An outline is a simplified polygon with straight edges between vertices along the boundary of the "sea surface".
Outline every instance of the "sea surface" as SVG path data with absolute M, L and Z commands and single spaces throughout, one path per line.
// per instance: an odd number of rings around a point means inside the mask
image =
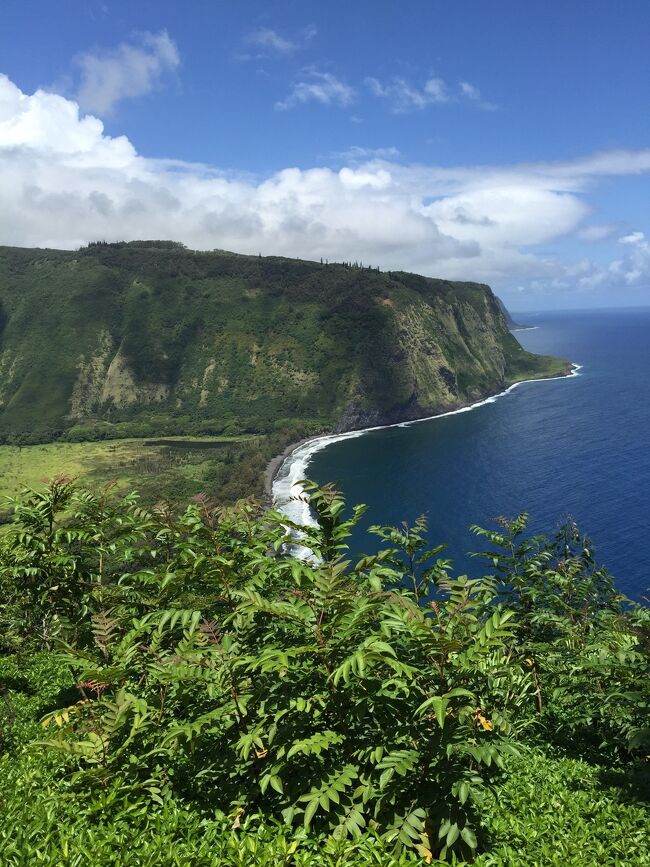
M 372 552 L 379 543 L 363 529 L 373 523 L 396 524 L 427 514 L 432 544 L 445 542 L 457 573 L 480 574 L 480 563 L 467 554 L 484 546 L 468 529 L 471 523 L 494 528 L 494 518 L 529 512 L 531 530 L 552 534 L 569 515 L 593 541 L 598 561 L 610 569 L 619 590 L 636 599 L 650 593 L 650 309 L 523 314 L 518 317 L 535 328 L 515 332 L 524 347 L 534 352 L 559 355 L 581 365 L 577 375 L 564 379 L 523 383 L 505 394 L 467 411 L 405 426 L 385 428 L 309 444 L 284 464 L 273 491 L 281 502 L 297 477 L 338 483 L 350 503 L 365 503 L 370 507 L 351 543 L 353 552 Z

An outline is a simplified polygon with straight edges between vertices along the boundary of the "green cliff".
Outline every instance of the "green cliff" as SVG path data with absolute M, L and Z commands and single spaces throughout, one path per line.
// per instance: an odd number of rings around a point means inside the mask
M 401 272 L 383 273 L 368 268 L 221 252 L 194 252 L 171 242 L 136 242 L 120 244 L 98 244 L 76 251 L 0 247 L 0 437 L 4 442 L 152 434 L 266 432 L 282 429 L 291 419 L 307 422 L 315 429 L 346 429 L 419 417 L 477 400 L 517 380 L 563 373 L 567 363 L 526 353 L 510 333 L 496 297 L 486 285 L 431 279 Z

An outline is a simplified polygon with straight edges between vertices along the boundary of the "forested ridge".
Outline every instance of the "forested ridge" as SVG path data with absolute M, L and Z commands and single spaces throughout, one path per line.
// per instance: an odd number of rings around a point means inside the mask
M 525 352 L 511 334 L 497 300 L 487 285 L 436 280 L 402 272 L 383 272 L 355 263 L 330 264 L 281 258 L 192 251 L 170 241 L 94 244 L 76 251 L 0 247 L 0 438 L 5 442 L 26 443 L 185 434 L 291 433 L 297 428 L 316 432 L 418 417 L 473 401 L 520 379 L 565 372 L 566 362 Z
M 592 543 L 570 522 L 551 538 L 528 536 L 526 515 L 501 520 L 494 529 L 475 528 L 483 578 L 456 576 L 442 546 L 428 542 L 426 520 L 370 528 L 381 549 L 370 556 L 350 557 L 346 544 L 364 508 L 349 509 L 334 488 L 305 486 L 318 526 L 300 528 L 249 500 L 224 509 L 199 496 L 182 511 L 163 503 L 145 510 L 135 494 L 84 490 L 63 476 L 15 501 L 13 523 L 0 542 L 0 842 L 3 864 L 398 865 L 446 862 L 486 865 L 644 865 L 650 860 L 648 798 L 650 611 L 619 596 L 608 572 L 597 563 Z M 304 562 L 291 557 L 289 533 L 300 531 L 314 556 Z

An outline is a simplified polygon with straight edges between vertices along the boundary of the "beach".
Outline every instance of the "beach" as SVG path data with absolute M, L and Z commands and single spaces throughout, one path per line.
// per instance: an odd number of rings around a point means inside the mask
M 420 418 L 386 425 L 381 425 L 335 434 L 326 434 L 304 439 L 287 447 L 283 452 L 272 459 L 267 466 L 265 473 L 265 489 L 273 504 L 296 523 L 313 524 L 313 518 L 307 503 L 295 499 L 301 492 L 300 482 L 306 478 L 307 470 L 312 458 L 315 454 L 333 443 L 360 437 L 371 431 L 407 427 L 429 421 L 472 411 L 506 396 L 519 386 L 528 382 L 542 382 L 561 379 L 569 379 L 579 375 L 582 365 L 573 363 L 567 373 L 560 376 L 523 380 L 514 383 L 503 390 L 471 404 Z

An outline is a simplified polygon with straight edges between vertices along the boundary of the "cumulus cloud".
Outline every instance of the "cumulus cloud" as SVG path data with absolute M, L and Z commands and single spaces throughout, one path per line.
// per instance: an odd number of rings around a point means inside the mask
M 619 243 L 623 245 L 623 255 L 614 259 L 605 265 L 595 264 L 588 260 L 583 261 L 583 266 L 577 278 L 577 284 L 580 288 L 591 290 L 606 287 L 618 292 L 623 288 L 650 288 L 650 243 L 646 240 L 643 232 L 634 232 L 626 236 L 619 238 Z
M 394 183 L 389 169 L 376 166 L 341 169 L 317 168 L 305 171 L 290 167 L 258 182 L 226 175 L 204 166 L 146 159 L 138 155 L 127 139 L 106 136 L 100 119 L 80 116 L 76 103 L 43 91 L 26 96 L 4 76 L 0 81 L 0 242 L 17 245 L 74 247 L 93 239 L 115 240 L 148 237 L 178 239 L 196 248 L 228 248 L 241 251 L 349 259 L 362 253 L 367 261 L 388 257 L 395 265 L 417 254 L 423 261 L 430 256 L 472 256 L 476 246 L 444 237 L 426 216 L 413 207 L 410 193 Z
M 618 254 L 610 261 L 605 263 L 595 262 L 586 257 L 577 262 L 564 265 L 556 263 L 554 275 L 545 284 L 540 281 L 532 281 L 528 288 L 547 290 L 561 290 L 590 295 L 599 294 L 607 299 L 611 303 L 615 303 L 621 292 L 632 292 L 634 297 L 640 299 L 644 297 L 640 292 L 647 292 L 650 288 L 650 244 L 642 231 L 635 231 L 618 238 Z
M 302 79 L 295 83 L 289 95 L 283 100 L 276 103 L 275 108 L 279 110 L 286 110 L 310 102 L 316 102 L 323 105 L 333 104 L 345 107 L 353 102 L 355 95 L 354 89 L 332 74 L 312 70 L 306 70 Z
M 643 282 L 650 284 L 650 243 L 645 237 L 643 232 L 637 231 L 621 238 L 620 242 L 629 245 L 629 251 L 622 263 L 623 269 L 623 278 L 628 286 L 638 285 Z
M 165 74 L 173 71 L 180 65 L 180 56 L 176 45 L 165 30 L 155 33 L 143 33 L 137 43 L 122 43 L 114 49 L 89 52 L 78 55 L 74 62 L 76 76 L 75 98 L 83 110 L 102 115 L 109 114 L 121 100 L 139 97 L 147 94 L 159 87 Z
M 335 260 L 358 259 L 385 268 L 404 268 L 427 274 L 490 282 L 500 291 L 515 285 L 561 291 L 643 286 L 650 282 L 650 243 L 640 230 L 622 235 L 609 264 L 560 262 L 538 248 L 564 236 L 575 236 L 589 210 L 585 191 L 598 177 L 650 172 L 650 150 L 596 154 L 572 161 L 491 167 L 441 167 L 398 164 L 391 151 L 377 155 L 359 148 L 341 168 L 285 169 L 265 178 L 241 177 L 201 165 L 151 159 L 139 155 L 126 137 L 108 137 L 99 118 L 80 114 L 77 103 L 43 90 L 27 96 L 5 76 L 0 76 L 0 244 L 73 248 L 91 240 L 174 239 L 198 249 L 224 248 L 246 253 L 278 254 Z

